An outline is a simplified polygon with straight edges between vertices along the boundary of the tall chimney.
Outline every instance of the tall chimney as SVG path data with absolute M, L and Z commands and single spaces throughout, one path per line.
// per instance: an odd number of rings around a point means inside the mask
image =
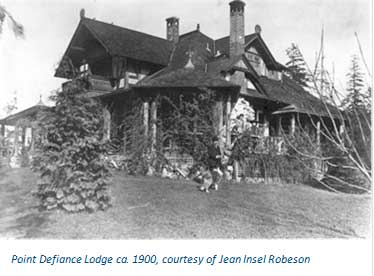
M 235 0 L 229 3 L 230 7 L 230 55 L 231 57 L 239 55 L 244 54 L 245 36 L 244 9 L 245 3 L 240 0 Z
M 171 17 L 166 19 L 167 25 L 167 40 L 171 41 L 176 44 L 179 40 L 179 18 L 175 17 Z

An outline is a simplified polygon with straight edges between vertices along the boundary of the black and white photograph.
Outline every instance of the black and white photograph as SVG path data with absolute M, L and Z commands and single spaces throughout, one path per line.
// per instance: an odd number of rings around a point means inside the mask
M 309 240 L 334 239 L 371 241 L 372 235 L 371 106 L 372 80 L 372 1 L 368 0 L 190 0 L 173 1 L 161 0 L 63 0 L 0 0 L 0 240 Z

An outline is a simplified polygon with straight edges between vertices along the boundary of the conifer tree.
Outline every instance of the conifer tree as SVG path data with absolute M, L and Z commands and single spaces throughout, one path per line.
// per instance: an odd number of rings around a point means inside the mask
M 306 68 L 306 65 L 301 53 L 297 45 L 293 43 L 292 43 L 290 47 L 286 50 L 286 53 L 289 59 L 289 60 L 286 64 L 288 70 L 287 74 L 290 78 L 303 87 L 306 88 L 309 86 L 308 83 L 310 81 L 310 77 Z
M 353 109 L 361 108 L 365 108 L 365 96 L 362 92 L 364 85 L 363 74 L 360 67 L 358 58 L 356 55 L 352 55 L 351 63 L 349 71 L 346 75 L 348 79 L 347 84 L 347 95 L 342 102 L 342 106 L 345 110 L 349 111 L 353 111 Z
M 351 146 L 357 148 L 356 158 L 361 158 L 366 164 L 367 168 L 371 168 L 371 157 L 370 153 L 371 143 L 371 122 L 370 118 L 371 112 L 371 89 L 370 87 L 364 92 L 364 77 L 359 64 L 359 58 L 355 55 L 351 58 L 351 63 L 347 77 L 347 94 L 342 103 L 342 108 L 344 109 L 348 124 L 348 128 L 347 130 L 351 138 Z

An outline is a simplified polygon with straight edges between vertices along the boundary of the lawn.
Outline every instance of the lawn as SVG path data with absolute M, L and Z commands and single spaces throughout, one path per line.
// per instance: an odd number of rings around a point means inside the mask
M 370 234 L 371 196 L 364 195 L 337 194 L 302 185 L 226 184 L 221 185 L 219 190 L 208 194 L 198 191 L 194 182 L 170 180 L 153 177 L 137 177 L 127 176 L 122 173 L 115 173 L 112 182 L 113 206 L 106 212 L 70 214 L 60 211 L 38 211 L 37 202 L 32 193 L 36 188 L 37 176 L 28 169 L 0 169 L 0 238 L 57 239 L 217 239 L 298 238 L 367 238 Z

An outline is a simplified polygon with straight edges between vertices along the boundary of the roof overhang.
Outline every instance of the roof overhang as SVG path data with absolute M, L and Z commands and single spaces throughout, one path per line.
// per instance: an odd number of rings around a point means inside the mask
M 252 39 L 247 42 L 245 46 L 245 50 L 249 49 L 252 46 L 257 47 L 256 49 L 259 51 L 266 64 L 269 69 L 281 70 L 285 70 L 286 68 L 285 66 L 276 61 L 276 60 L 267 46 L 265 42 L 262 38 L 260 34 L 256 34 Z
M 51 108 L 51 107 L 46 106 L 42 105 L 36 105 L 16 113 L 8 116 L 2 119 L 0 119 L 0 124 L 12 126 L 20 125 L 27 126 L 31 126 L 31 124 L 35 121 L 37 121 L 37 116 L 39 112 L 45 111 Z

